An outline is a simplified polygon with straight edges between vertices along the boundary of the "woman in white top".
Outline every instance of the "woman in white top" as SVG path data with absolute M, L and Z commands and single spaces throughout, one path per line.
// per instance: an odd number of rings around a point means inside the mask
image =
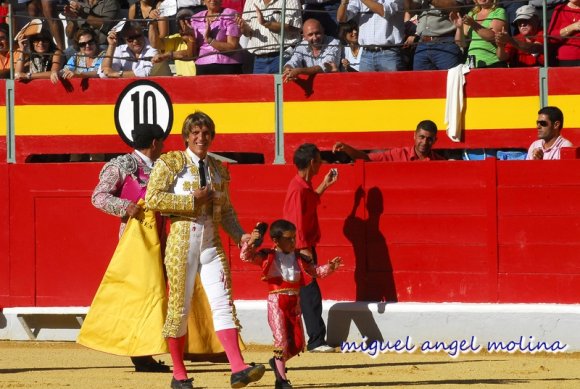
M 358 72 L 359 68 L 360 60 L 363 49 L 359 46 L 358 39 L 358 25 L 353 20 L 339 24 L 339 38 L 343 46 L 341 63 L 342 67 L 342 71 L 353 72 Z

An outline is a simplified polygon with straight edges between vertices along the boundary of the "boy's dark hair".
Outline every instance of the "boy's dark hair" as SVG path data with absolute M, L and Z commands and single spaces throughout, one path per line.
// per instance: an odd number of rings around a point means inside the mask
M 150 148 L 154 139 L 160 140 L 165 138 L 166 134 L 160 126 L 156 124 L 138 124 L 132 131 L 132 144 L 135 149 L 140 150 Z
M 416 128 L 416 132 L 422 129 L 423 130 L 428 132 L 432 134 L 432 135 L 436 135 L 438 130 L 436 125 L 433 121 L 429 120 L 423 120 L 418 124 Z
M 299 146 L 296 150 L 294 154 L 293 161 L 298 170 L 302 170 L 308 167 L 310 163 L 320 151 L 316 145 L 310 143 L 306 143 Z
M 552 106 L 547 106 L 542 108 L 538 111 L 538 115 L 542 114 L 548 116 L 548 117 L 552 123 L 552 124 L 556 121 L 560 121 L 560 129 L 562 129 L 564 125 L 564 117 L 563 113 L 558 107 Z
M 295 232 L 296 228 L 294 224 L 287 220 L 283 219 L 280 219 L 275 221 L 271 224 L 269 233 L 272 240 L 281 238 L 284 232 L 291 231 Z

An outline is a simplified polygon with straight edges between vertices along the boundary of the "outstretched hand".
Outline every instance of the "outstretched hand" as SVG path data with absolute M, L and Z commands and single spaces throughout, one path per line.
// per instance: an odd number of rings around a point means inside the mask
M 338 257 L 336 257 L 329 261 L 329 264 L 332 269 L 332 270 L 336 270 L 340 267 L 342 266 L 342 258 L 337 256 Z

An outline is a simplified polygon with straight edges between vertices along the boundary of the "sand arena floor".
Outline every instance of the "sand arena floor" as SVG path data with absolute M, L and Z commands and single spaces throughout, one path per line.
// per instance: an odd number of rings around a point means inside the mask
M 467 386 L 477 388 L 580 388 L 580 353 L 564 354 L 538 353 L 534 354 L 480 353 L 463 355 L 455 359 L 444 353 L 429 354 L 415 353 L 386 353 L 374 358 L 362 353 L 304 354 L 288 362 L 288 376 L 295 388 L 353 388 L 376 387 L 463 388 Z M 138 388 L 169 388 L 171 374 L 135 373 L 128 358 L 110 355 L 87 349 L 74 343 L 60 342 L 16 342 L 0 341 L 0 388 L 85 388 L 89 389 Z M 195 388 L 229 388 L 229 366 L 223 363 L 196 362 L 186 364 L 189 374 L 195 378 Z M 246 361 L 254 361 L 266 364 L 271 355 L 270 348 L 261 346 L 250 346 L 244 354 Z M 247 386 L 251 388 L 273 388 L 274 373 L 268 368 L 261 381 Z M 158 357 L 170 365 L 170 359 L 168 355 Z

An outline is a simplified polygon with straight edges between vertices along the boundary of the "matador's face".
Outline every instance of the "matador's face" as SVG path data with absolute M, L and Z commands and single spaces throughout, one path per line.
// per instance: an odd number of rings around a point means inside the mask
M 197 156 L 202 159 L 204 159 L 208 152 L 213 139 L 211 133 L 210 129 L 206 126 L 193 126 L 190 131 L 187 140 L 187 144 L 189 149 Z

